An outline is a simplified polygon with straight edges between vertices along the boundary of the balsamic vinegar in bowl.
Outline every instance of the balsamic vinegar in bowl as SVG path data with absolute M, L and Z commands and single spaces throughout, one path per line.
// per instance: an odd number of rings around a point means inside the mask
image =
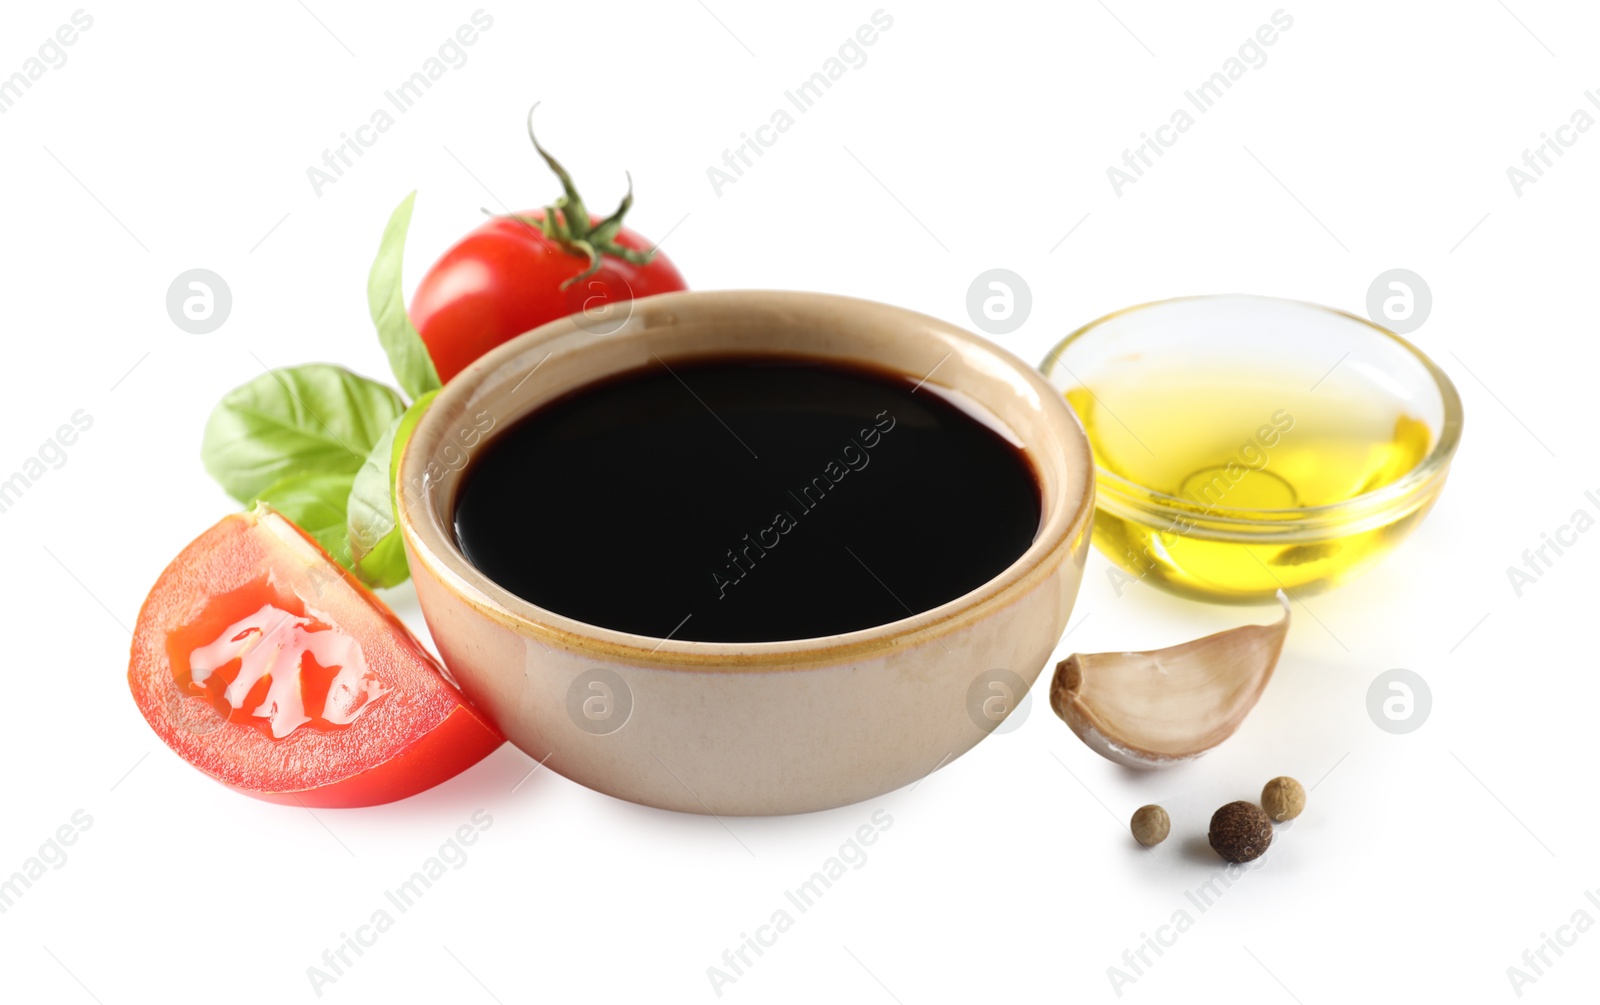
M 649 365 L 567 392 L 492 435 L 464 475 L 454 511 L 455 535 L 467 559 L 500 586 L 535 605 L 588 624 L 649 637 L 708 642 L 763 642 L 818 638 L 917 617 L 994 579 L 1028 549 L 1040 527 L 1041 499 L 1037 475 L 1012 433 L 932 384 L 890 371 L 802 357 L 729 355 Z

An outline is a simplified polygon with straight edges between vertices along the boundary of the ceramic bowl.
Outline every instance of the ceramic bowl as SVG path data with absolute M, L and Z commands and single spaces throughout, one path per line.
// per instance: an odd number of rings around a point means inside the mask
M 672 810 L 721 815 L 761 815 L 813 811 L 861 801 L 915 781 L 970 749 L 1018 706 L 1064 632 L 1082 575 L 1093 509 L 1093 466 L 1087 441 L 1071 410 L 1035 369 L 984 339 L 933 318 L 867 301 L 798 292 L 722 291 L 660 295 L 632 303 L 627 316 L 600 323 L 579 314 L 526 333 L 482 358 L 444 387 L 417 427 L 400 463 L 399 518 L 420 604 L 439 652 L 461 687 L 524 752 L 572 780 L 620 798 Z M 483 445 L 539 405 L 605 377 L 642 368 L 728 354 L 795 356 L 873 364 L 935 387 L 1009 431 L 1031 459 L 1042 488 L 1042 522 L 1034 542 L 1009 568 L 983 586 L 929 611 L 864 630 L 804 640 L 730 644 L 644 637 L 593 626 L 534 605 L 501 588 L 467 561 L 457 543 L 451 517 L 464 472 Z

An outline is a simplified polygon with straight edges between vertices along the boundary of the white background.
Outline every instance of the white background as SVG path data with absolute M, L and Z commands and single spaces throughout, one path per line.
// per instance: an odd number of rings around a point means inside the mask
M 1138 183 L 1116 195 L 1105 172 L 1271 17 L 1275 3 L 1136 4 L 1129 0 L 888 6 L 894 26 L 741 180 L 716 195 L 705 172 L 870 18 L 876 3 L 493 4 L 493 29 L 338 182 L 315 195 L 305 170 L 376 109 L 478 6 L 274 1 L 260 4 L 105 4 L 77 45 L 0 118 L 0 278 L 6 293 L 0 471 L 9 475 L 79 408 L 95 425 L 1 520 L 5 630 L 0 875 L 19 867 L 78 808 L 93 816 L 68 858 L 0 917 L 0 967 L 7 1001 L 315 1001 L 306 971 L 479 808 L 494 818 L 465 866 L 444 878 L 322 997 L 342 1001 L 717 1000 L 707 973 L 879 809 L 894 820 L 869 855 L 721 995 L 732 1002 L 1116 1001 L 1107 969 L 1183 907 L 1196 921 L 1121 997 L 1131 1001 L 1515 1001 L 1507 968 L 1573 916 L 1600 882 L 1591 776 L 1599 689 L 1592 645 L 1600 532 L 1587 535 L 1518 599 L 1505 572 L 1600 489 L 1592 436 L 1597 129 L 1518 197 L 1505 170 L 1587 102 L 1600 24 L 1592 8 L 1543 0 L 1305 4 L 1268 54 Z M 364 279 L 386 215 L 408 190 L 420 189 L 407 284 L 488 208 L 533 208 L 556 194 L 521 130 L 536 99 L 545 142 L 569 164 L 593 207 L 609 207 L 633 170 L 638 231 L 660 238 L 694 288 L 785 287 L 870 296 L 966 324 L 966 287 L 984 269 L 1012 268 L 1032 285 L 1033 316 L 1003 343 L 1031 361 L 1079 323 L 1125 305 L 1181 294 L 1239 290 L 1302 298 L 1361 312 L 1374 276 L 1404 266 L 1431 284 L 1435 309 L 1413 339 L 1455 377 L 1466 403 L 1466 435 L 1444 500 L 1410 541 L 1366 578 L 1302 605 L 1275 681 L 1239 735 L 1197 765 L 1135 776 L 1091 754 L 1048 709 L 1045 672 L 1024 721 L 916 786 L 865 804 L 799 818 L 716 820 L 635 808 L 540 771 L 517 787 L 534 762 L 508 746 L 454 782 L 395 806 L 312 814 L 231 794 L 169 754 L 138 715 L 123 681 L 129 624 L 163 564 L 233 506 L 198 464 L 200 428 L 221 393 L 270 366 L 327 358 L 385 377 L 364 301 Z M 1154 647 L 1270 613 L 1186 603 L 1141 586 L 1116 595 L 1095 553 L 1061 652 Z M 1219 867 L 1199 841 L 1211 810 L 1286 772 L 1318 787 L 1265 859 L 1202 915 L 1184 897 Z M 194 266 L 218 271 L 234 292 L 233 316 L 211 336 L 182 333 L 164 311 L 167 284 Z M 1391 667 L 1413 668 L 1432 685 L 1433 717 L 1410 736 L 1380 732 L 1365 711 L 1368 683 Z M 0 76 L 16 71 L 76 8 L 33 1 L 0 14 Z M 1600 977 L 1600 934 L 1589 932 L 1522 992 L 1528 1000 L 1574 1001 Z M 1151 854 L 1130 842 L 1126 816 L 1153 799 L 1173 808 L 1174 838 Z M 421 625 L 405 588 L 391 599 Z

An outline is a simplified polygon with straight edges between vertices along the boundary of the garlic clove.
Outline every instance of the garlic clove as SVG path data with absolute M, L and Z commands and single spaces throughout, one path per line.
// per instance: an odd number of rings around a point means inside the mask
M 1198 757 L 1232 735 L 1261 696 L 1279 659 L 1291 620 L 1288 597 L 1278 592 L 1284 615 L 1271 625 L 1247 625 L 1155 651 L 1072 655 L 1058 665 L 1051 688 L 1051 703 L 1056 712 L 1089 747 L 1112 761 L 1136 768 L 1168 767 Z

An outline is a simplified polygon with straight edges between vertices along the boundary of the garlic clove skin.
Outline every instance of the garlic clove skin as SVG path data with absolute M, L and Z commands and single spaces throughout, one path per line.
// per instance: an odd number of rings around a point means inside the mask
M 1112 761 L 1135 768 L 1166 768 L 1194 759 L 1231 737 L 1260 698 L 1277 664 L 1291 621 L 1288 597 L 1278 591 L 1284 615 L 1271 625 L 1246 625 L 1156 651 L 1072 655 L 1058 665 L 1051 687 L 1051 703 L 1056 712 L 1090 748 Z

